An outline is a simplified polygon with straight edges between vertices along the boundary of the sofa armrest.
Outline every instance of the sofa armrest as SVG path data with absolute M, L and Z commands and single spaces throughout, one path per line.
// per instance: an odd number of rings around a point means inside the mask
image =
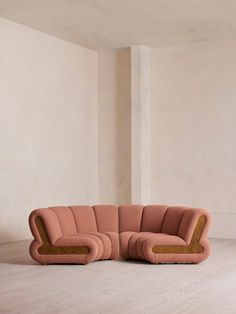
M 182 219 L 180 225 L 178 232 L 178 236 L 185 240 L 188 245 L 193 242 L 198 242 L 199 244 L 201 240 L 206 238 L 208 233 L 210 222 L 210 217 L 209 213 L 205 210 L 201 209 L 196 209 L 190 208 L 185 211 Z
M 54 211 L 48 208 L 40 208 L 42 209 L 37 209 L 33 211 L 30 215 L 29 219 L 29 223 L 31 231 L 36 241 L 41 244 L 46 243 L 48 242 L 49 244 L 54 245 L 55 243 L 62 235 L 61 227 L 60 227 L 58 219 Z

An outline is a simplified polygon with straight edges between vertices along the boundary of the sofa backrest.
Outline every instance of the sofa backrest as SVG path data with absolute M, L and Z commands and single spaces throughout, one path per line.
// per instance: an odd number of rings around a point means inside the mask
M 51 243 L 54 243 L 56 239 L 63 236 L 67 236 L 79 233 L 104 232 L 119 232 L 118 223 L 118 207 L 111 205 L 98 205 L 93 207 L 89 206 L 72 206 L 68 207 L 64 206 L 60 206 L 38 209 L 32 212 L 30 219 L 30 226 L 33 222 L 32 221 L 35 216 L 40 216 L 43 221 L 45 227 L 49 237 Z
M 147 206 L 135 205 L 130 205 L 126 206 L 119 206 L 119 219 L 120 232 L 128 231 L 143 232 L 155 232 L 159 233 L 161 232 L 174 235 L 177 235 L 181 220 L 186 209 L 185 207 L 169 207 L 165 205 L 151 205 Z
M 81 206 L 59 207 L 50 207 L 55 212 L 62 230 L 62 235 L 68 235 L 78 233 L 101 232 L 118 232 L 118 207 L 111 205 L 98 205 L 93 207 L 87 206 Z
M 191 239 L 197 220 L 201 214 L 208 215 L 205 211 L 198 209 L 193 210 L 186 207 L 182 207 L 161 205 L 151 205 L 147 206 L 139 205 L 124 205 L 119 207 L 111 205 L 99 205 L 95 206 L 73 206 L 67 207 L 63 206 L 51 207 L 47 209 L 39 209 L 34 211 L 29 219 L 33 221 L 33 217 L 40 216 L 43 221 L 51 243 L 54 243 L 58 237 L 72 235 L 78 233 L 103 232 L 126 232 L 124 231 L 165 233 L 173 235 L 177 235 L 188 241 Z M 32 230 L 33 234 L 37 237 L 38 235 Z M 31 226 L 34 223 L 30 221 Z
M 206 220 L 206 224 L 202 234 L 202 238 L 206 237 L 209 229 L 210 217 L 207 211 L 203 210 L 204 209 L 190 208 L 179 206 L 153 205 L 144 206 L 140 205 L 127 205 L 119 207 L 119 232 L 131 231 L 138 232 L 147 232 L 164 233 L 172 235 L 176 235 L 182 238 L 188 243 L 190 242 L 196 225 L 198 220 L 200 216 L 205 216 Z

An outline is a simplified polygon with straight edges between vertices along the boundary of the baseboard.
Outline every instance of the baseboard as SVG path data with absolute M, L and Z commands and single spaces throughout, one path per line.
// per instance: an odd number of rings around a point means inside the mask
M 236 239 L 236 212 L 211 212 L 212 220 L 212 222 L 209 234 L 210 237 L 223 238 Z

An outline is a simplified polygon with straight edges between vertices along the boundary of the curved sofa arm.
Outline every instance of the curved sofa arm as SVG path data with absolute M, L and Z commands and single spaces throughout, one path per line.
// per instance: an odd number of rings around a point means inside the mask
M 143 243 L 143 253 L 148 260 L 153 263 L 168 262 L 177 262 L 198 263 L 204 260 L 209 256 L 210 252 L 210 245 L 207 236 L 209 228 L 210 222 L 210 216 L 208 212 L 202 209 L 192 209 L 190 208 L 185 211 L 180 224 L 177 236 L 183 239 L 186 243 L 186 245 L 158 245 L 153 239 L 149 239 Z
M 36 241 L 41 244 L 48 242 L 52 245 L 56 244 L 55 243 L 62 235 L 61 227 L 60 227 L 58 219 L 54 211 L 49 208 L 41 208 L 35 210 L 30 214 L 29 219 L 29 223 L 31 231 Z
M 32 258 L 38 262 L 45 265 L 49 263 L 73 263 L 86 264 L 96 259 L 98 254 L 98 249 L 94 240 L 81 237 L 77 242 L 77 247 L 59 246 L 52 246 L 42 245 L 34 239 L 30 246 L 29 251 Z M 61 243 L 57 243 L 58 245 Z
M 179 237 L 186 241 L 187 245 L 191 244 L 189 243 L 196 244 L 200 244 L 202 240 L 206 239 L 208 232 L 210 224 L 211 219 L 209 214 L 206 210 L 190 208 L 185 211 L 179 227 L 178 234 Z

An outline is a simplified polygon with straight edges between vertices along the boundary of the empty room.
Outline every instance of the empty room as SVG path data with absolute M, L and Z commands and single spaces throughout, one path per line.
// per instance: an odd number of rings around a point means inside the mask
M 0 273 L 0 314 L 236 314 L 236 0 L 119 0 L 0 0 Z

